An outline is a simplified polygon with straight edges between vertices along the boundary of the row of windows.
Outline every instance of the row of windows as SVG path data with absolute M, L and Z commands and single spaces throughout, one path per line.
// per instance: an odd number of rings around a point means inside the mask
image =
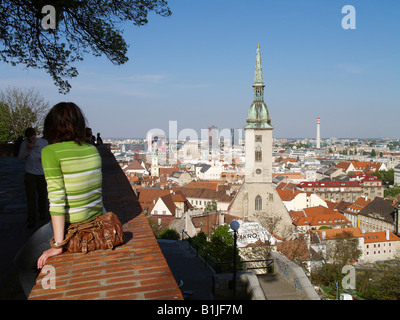
M 373 246 L 374 248 L 378 247 L 379 249 L 380 245 L 381 244 L 374 244 Z M 389 241 L 388 246 L 391 247 L 391 243 Z M 386 247 L 386 243 L 383 243 L 383 247 Z M 369 247 L 368 243 L 366 246 L 367 250 Z
M 159 215 L 158 210 L 154 210 L 154 215 L 158 215 L 158 213 Z M 163 215 L 166 215 L 166 211 L 164 209 L 162 212 Z
M 260 195 L 256 195 L 258 196 L 255 199 L 255 210 L 258 211 L 262 211 L 262 199 Z M 206 204 L 210 202 L 205 200 L 204 201 L 198 200 L 191 200 L 191 204 L 194 205 L 208 205 Z M 154 213 L 157 214 L 157 210 L 156 209 Z M 165 211 L 163 211 L 163 214 L 165 214 Z
M 379 254 L 382 252 L 378 251 L 374 251 L 373 254 Z M 388 249 L 388 253 L 391 253 L 393 251 L 389 250 Z M 385 251 L 384 249 L 383 254 L 386 254 L 386 250 Z M 369 253 L 371 252 L 367 251 L 367 255 L 369 255 Z
M 206 205 L 211 202 L 207 200 L 190 200 L 191 204 L 194 205 Z

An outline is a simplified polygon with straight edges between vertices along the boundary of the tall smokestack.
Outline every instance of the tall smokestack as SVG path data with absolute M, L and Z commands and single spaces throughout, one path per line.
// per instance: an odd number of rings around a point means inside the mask
M 317 135 L 316 148 L 319 149 L 320 149 L 321 145 L 320 136 L 320 118 L 318 118 L 317 121 Z

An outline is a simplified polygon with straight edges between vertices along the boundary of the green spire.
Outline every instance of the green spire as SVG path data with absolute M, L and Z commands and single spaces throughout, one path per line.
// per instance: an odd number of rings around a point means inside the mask
M 248 111 L 245 129 L 249 128 L 258 129 L 274 129 L 271 125 L 271 121 L 267 106 L 264 101 L 264 87 L 261 59 L 260 46 L 258 43 L 257 49 L 256 62 L 254 82 L 253 86 L 254 92 L 254 100 Z
M 255 72 L 254 83 L 253 87 L 254 86 L 260 86 L 264 87 L 263 76 L 262 71 L 262 67 L 260 50 L 260 46 L 258 43 L 257 47 L 256 64 Z

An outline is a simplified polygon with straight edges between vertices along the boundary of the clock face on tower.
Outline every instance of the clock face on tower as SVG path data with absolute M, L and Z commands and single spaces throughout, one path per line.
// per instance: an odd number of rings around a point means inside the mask
M 256 174 L 261 174 L 262 172 L 262 170 L 260 169 L 256 169 L 255 173 L 256 171 Z

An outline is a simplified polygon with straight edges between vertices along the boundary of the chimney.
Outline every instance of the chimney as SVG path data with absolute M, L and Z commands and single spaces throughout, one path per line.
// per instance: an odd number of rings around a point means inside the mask
M 389 241 L 390 239 L 390 231 L 388 230 L 386 230 L 386 240 Z
M 321 148 L 320 139 L 320 118 L 317 118 L 317 135 L 316 148 L 319 149 Z

